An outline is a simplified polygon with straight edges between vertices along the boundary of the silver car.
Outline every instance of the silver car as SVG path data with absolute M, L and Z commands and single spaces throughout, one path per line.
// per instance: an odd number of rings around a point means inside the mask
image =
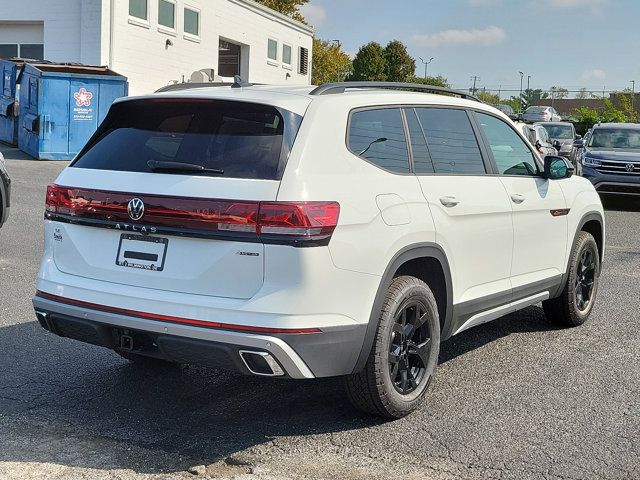
M 532 125 L 521 122 L 515 122 L 515 127 L 523 133 L 523 134 L 535 148 L 542 158 L 546 156 L 553 156 L 558 155 L 558 151 L 552 144 L 546 129 L 542 125 L 536 124 Z
M 522 120 L 528 123 L 543 122 L 552 122 L 561 121 L 562 119 L 561 115 L 552 107 L 548 106 L 529 106 L 525 111 L 522 116 Z

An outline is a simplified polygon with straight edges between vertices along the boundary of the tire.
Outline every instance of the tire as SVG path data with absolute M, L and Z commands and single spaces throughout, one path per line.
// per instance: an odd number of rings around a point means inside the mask
M 387 292 L 381 312 L 374 342 L 366 364 L 362 371 L 346 377 L 345 381 L 348 397 L 355 407 L 371 415 L 394 419 L 404 417 L 418 408 L 424 401 L 436 368 L 440 346 L 440 325 L 436 300 L 430 288 L 421 280 L 408 276 L 401 276 L 394 279 Z
M 591 314 L 597 295 L 600 271 L 600 260 L 598 246 L 593 236 L 588 232 L 580 231 L 576 237 L 571 253 L 568 266 L 568 277 L 562 293 L 559 297 L 542 302 L 543 307 L 546 317 L 550 320 L 568 327 L 576 327 L 585 323 Z

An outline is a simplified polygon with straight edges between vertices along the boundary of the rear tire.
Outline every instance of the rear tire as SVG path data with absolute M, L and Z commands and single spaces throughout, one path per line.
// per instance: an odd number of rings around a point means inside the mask
M 565 326 L 574 327 L 584 324 L 591 314 L 596 298 L 598 287 L 600 271 L 600 260 L 598 246 L 593 236 L 588 232 L 580 231 L 577 236 L 572 249 L 568 267 L 568 277 L 562 293 L 559 297 L 542 302 L 545 314 L 548 319 Z
M 365 367 L 362 371 L 345 378 L 347 394 L 353 405 L 366 413 L 392 419 L 404 417 L 418 408 L 424 401 L 436 368 L 440 346 L 440 327 L 437 304 L 434 295 L 426 283 L 414 277 L 401 276 L 394 279 L 387 292 L 381 312 L 374 342 Z

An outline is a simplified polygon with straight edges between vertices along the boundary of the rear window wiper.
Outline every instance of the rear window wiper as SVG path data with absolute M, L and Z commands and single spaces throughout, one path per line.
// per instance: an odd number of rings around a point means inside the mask
M 185 163 L 179 162 L 150 160 L 146 163 L 150 169 L 154 171 L 164 171 L 183 172 L 206 173 L 220 175 L 224 175 L 224 170 L 218 169 L 210 169 L 198 164 Z

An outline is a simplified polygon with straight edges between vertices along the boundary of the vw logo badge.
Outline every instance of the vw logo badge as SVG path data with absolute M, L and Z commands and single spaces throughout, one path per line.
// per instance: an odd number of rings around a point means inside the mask
M 625 166 L 626 171 L 629 172 L 634 172 L 635 168 L 635 165 L 630 163 Z
M 132 198 L 128 204 L 128 214 L 131 219 L 135 221 L 140 220 L 143 216 L 145 212 L 145 208 L 144 203 L 141 199 L 137 198 Z

